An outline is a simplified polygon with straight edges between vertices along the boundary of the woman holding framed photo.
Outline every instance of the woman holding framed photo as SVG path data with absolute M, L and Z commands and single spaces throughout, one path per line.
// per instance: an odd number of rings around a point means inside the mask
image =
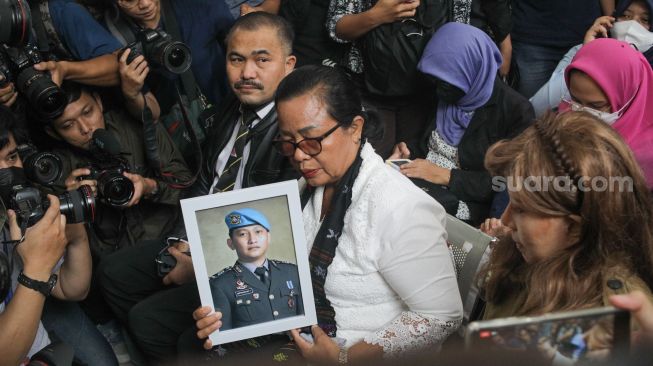
M 462 306 L 453 265 L 446 243 L 445 212 L 441 205 L 384 162 L 366 141 L 374 126 L 374 120 L 362 107 L 357 89 L 342 71 L 324 66 L 306 66 L 296 70 L 284 79 L 279 87 L 276 98 L 280 136 L 276 142 L 279 152 L 288 157 L 307 183 L 302 195 L 304 226 L 309 247 L 309 258 L 318 322 L 309 336 L 301 336 L 293 329 L 292 336 L 301 353 L 308 362 L 359 362 L 393 356 L 430 347 L 437 347 L 460 326 L 462 318 Z M 213 309 L 200 307 L 194 314 L 199 329 L 198 336 L 204 338 L 220 327 L 220 312 L 208 315 Z M 211 348 L 211 343 L 207 341 L 204 348 Z

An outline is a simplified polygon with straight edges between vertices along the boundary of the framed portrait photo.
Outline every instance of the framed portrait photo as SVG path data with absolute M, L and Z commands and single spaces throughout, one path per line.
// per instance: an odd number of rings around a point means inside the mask
M 181 200 L 181 205 L 189 242 L 196 279 L 202 306 L 210 306 L 222 313 L 222 327 L 208 337 L 214 345 L 223 344 L 308 326 L 317 323 L 303 222 L 297 181 L 284 182 Z

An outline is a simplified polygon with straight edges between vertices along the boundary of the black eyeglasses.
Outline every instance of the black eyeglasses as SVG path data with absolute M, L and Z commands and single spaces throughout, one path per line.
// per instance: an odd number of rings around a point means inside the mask
M 322 146 L 321 142 L 341 126 L 342 125 L 338 124 L 322 135 L 318 137 L 310 138 L 306 138 L 298 142 L 295 142 L 287 140 L 275 140 L 272 142 L 281 155 L 289 157 L 294 155 L 297 148 L 309 156 L 317 156 L 322 150 Z

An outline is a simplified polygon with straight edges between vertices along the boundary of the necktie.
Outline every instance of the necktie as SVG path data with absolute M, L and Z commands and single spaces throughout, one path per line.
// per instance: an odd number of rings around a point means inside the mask
M 257 267 L 254 272 L 259 278 L 268 289 L 270 285 L 270 281 L 268 273 L 266 268 L 262 266 L 261 267 Z
M 247 144 L 250 126 L 257 118 L 256 114 L 253 110 L 245 109 L 243 107 L 238 131 L 234 145 L 224 170 L 220 176 L 217 183 L 214 188 L 213 193 L 223 192 L 233 190 L 242 161 L 242 157 L 246 143 Z

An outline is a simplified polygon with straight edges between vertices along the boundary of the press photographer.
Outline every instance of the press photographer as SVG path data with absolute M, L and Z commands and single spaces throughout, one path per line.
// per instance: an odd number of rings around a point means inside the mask
M 196 162 L 198 153 L 186 128 L 181 105 L 185 107 L 189 120 L 200 143 L 204 141 L 206 131 L 213 123 L 214 108 L 210 105 L 219 106 L 228 90 L 225 73 L 225 57 L 223 40 L 234 21 L 225 1 L 191 0 L 180 1 L 176 0 L 101 0 L 107 7 L 104 16 L 104 21 L 107 28 L 129 50 L 130 60 L 135 52 L 143 55 L 152 68 L 145 83 L 159 102 L 161 109 L 161 121 L 186 160 L 192 166 Z
M 30 186 L 25 177 L 16 139 L 20 136 L 15 127 L 15 118 L 7 108 L 0 106 L 0 219 L 2 234 L 0 276 L 1 287 L 0 308 L 0 365 L 19 365 L 51 342 L 41 319 L 45 303 L 50 294 L 57 299 L 75 301 L 83 299 L 88 292 L 91 274 L 91 260 L 87 236 L 82 224 L 67 224 L 67 218 L 72 218 L 70 208 L 80 203 L 69 202 L 72 206 L 65 208 L 56 196 L 41 196 L 39 191 Z M 28 209 L 29 227 L 21 228 L 18 223 L 26 223 L 18 217 Z M 60 329 L 47 329 L 55 332 L 60 339 L 72 338 Z M 62 313 L 50 313 L 51 319 L 66 320 Z M 5 204 L 10 204 L 14 209 L 6 209 Z M 100 347 L 92 350 L 101 354 Z M 26 205 L 21 205 L 26 200 L 31 202 Z M 81 324 L 76 324 L 77 329 L 82 329 Z M 61 196 L 66 200 L 72 196 Z M 88 343 L 83 347 L 94 347 Z
M 63 175 L 54 185 L 58 192 L 73 191 L 84 185 L 89 185 L 98 199 L 95 220 L 89 230 L 91 249 L 97 258 L 121 248 L 164 236 L 178 217 L 178 203 L 182 186 L 175 183 L 188 181 L 191 175 L 178 151 L 161 125 L 155 124 L 155 140 L 146 142 L 142 126 L 123 109 L 105 110 L 100 96 L 83 85 L 64 81 L 62 88 L 66 95 L 68 104 L 61 116 L 45 124 L 45 131 L 56 147 L 52 150 L 62 158 Z M 160 166 L 153 166 L 148 159 L 147 149 L 156 151 Z
M 99 24 L 83 6 L 74 1 L 66 0 L 19 0 L 1 0 L 0 5 L 0 19 L 4 19 L 0 31 L 0 43 L 4 43 L 4 59 L 0 59 L 0 103 L 17 111 L 37 112 L 34 117 L 41 119 L 53 118 L 60 114 L 66 103 L 60 92 L 53 92 L 65 79 L 95 86 L 106 87 L 117 86 L 121 81 L 119 70 L 121 66 L 116 55 L 121 48 L 120 43 L 105 29 Z M 103 89 L 104 96 L 111 97 L 114 104 L 122 104 L 139 119 L 145 99 L 157 119 L 159 115 L 158 103 L 152 94 L 146 91 L 131 89 L 123 82 L 123 92 L 126 88 L 131 91 L 123 98 L 114 94 L 112 88 Z M 131 67 L 129 77 L 136 83 L 147 74 L 147 62 L 138 62 Z M 22 103 L 26 97 L 28 103 Z

